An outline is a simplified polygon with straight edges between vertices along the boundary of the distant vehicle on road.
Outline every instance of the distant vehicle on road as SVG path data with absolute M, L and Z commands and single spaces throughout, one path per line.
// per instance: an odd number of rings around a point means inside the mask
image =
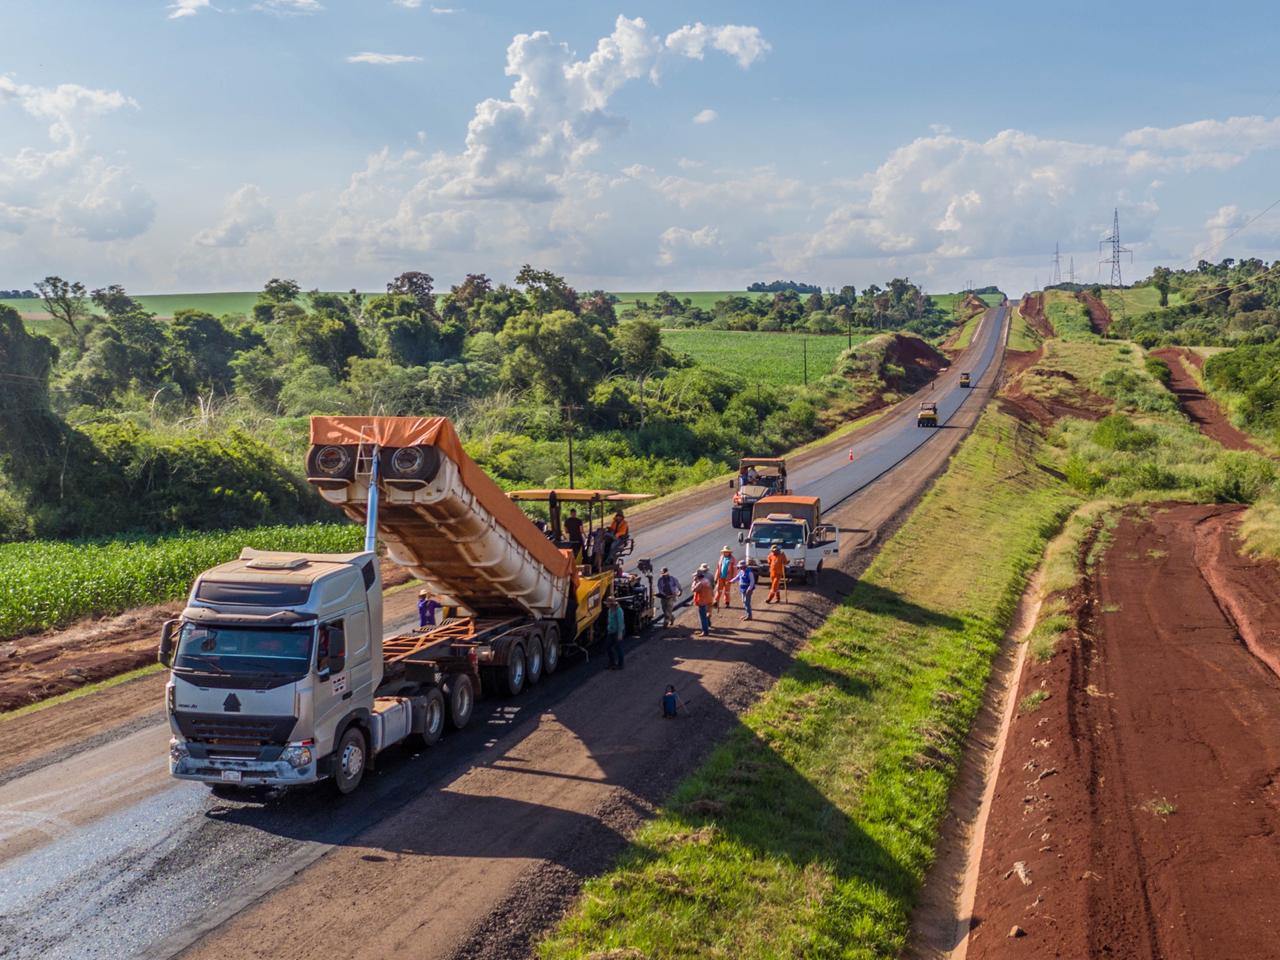
M 971 385 L 971 376 L 969 372 L 962 372 L 960 375 L 959 386 L 963 388 L 969 388 Z
M 937 405 L 933 402 L 925 401 L 920 403 L 917 415 L 917 427 L 938 427 Z

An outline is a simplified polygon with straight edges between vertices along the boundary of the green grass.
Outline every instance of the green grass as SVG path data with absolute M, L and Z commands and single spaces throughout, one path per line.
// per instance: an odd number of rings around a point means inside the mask
M 753 294 L 739 289 L 739 291 L 669 291 L 677 298 L 682 301 L 686 299 L 690 300 L 692 306 L 710 311 L 716 302 L 731 296 L 745 296 L 759 298 L 763 297 L 772 298 L 773 293 L 759 293 Z M 620 301 L 614 306 L 619 313 L 635 307 L 637 300 L 644 300 L 652 304 L 657 291 L 645 292 L 614 292 L 613 295 Z M 803 298 L 809 294 L 799 294 Z
M 1053 290 L 1045 292 L 1045 309 L 1046 315 L 1058 337 L 1064 340 L 1094 340 L 1098 337 L 1093 331 L 1084 305 L 1072 294 L 1062 291 Z
M 1102 289 L 1102 299 L 1115 316 L 1123 312 L 1131 316 L 1137 314 L 1164 309 L 1160 305 L 1160 293 L 1153 285 L 1126 289 Z M 1175 306 L 1182 302 L 1182 295 L 1175 291 L 1169 291 L 1169 306 Z
M 155 663 L 116 675 L 94 683 L 85 684 L 67 692 L 16 708 L 12 710 L 0 713 L 0 723 L 14 719 L 62 703 L 69 701 L 146 676 L 160 672 L 166 669 L 162 664 Z
M 663 344 L 677 354 L 689 354 L 698 364 L 743 377 L 749 383 L 780 385 L 802 384 L 804 377 L 804 349 L 808 350 L 808 376 L 810 383 L 833 371 L 837 359 L 848 346 L 846 335 L 818 335 L 786 333 L 721 331 L 700 329 L 669 329 L 662 332 Z M 854 335 L 854 345 L 869 339 L 864 335 Z
M 1037 689 L 1020 700 L 1018 706 L 1019 713 L 1028 713 L 1035 712 L 1049 697 L 1048 691 L 1041 689 Z
M 1074 500 L 1061 484 L 1027 460 L 1035 452 L 1012 438 L 1020 428 L 1011 418 L 991 408 L 956 454 L 951 466 L 776 685 L 742 717 L 741 724 L 640 832 L 617 867 L 587 884 L 577 906 L 537 950 L 542 960 L 563 960 L 626 950 L 647 958 L 897 957 L 906 943 L 911 906 L 933 852 L 966 734 L 981 702 L 989 667 L 1031 569 Z
M 1018 308 L 1014 307 L 1012 312 L 1008 348 L 1012 350 L 1029 352 L 1039 348 L 1043 338 L 1033 330 L 1029 326 Z
M 954 345 L 955 349 L 960 350 L 966 349 L 970 344 L 985 313 L 977 312 L 968 319 Z
M 138 606 L 160 603 L 184 596 L 197 572 L 236 557 L 242 547 L 313 552 L 351 552 L 359 550 L 364 532 L 355 525 L 338 523 L 297 526 L 273 526 L 215 532 L 128 538 L 87 542 L 33 541 L 0 545 L 0 582 L 5 585 L 0 601 L 0 638 L 58 626 L 85 616 L 114 613 Z

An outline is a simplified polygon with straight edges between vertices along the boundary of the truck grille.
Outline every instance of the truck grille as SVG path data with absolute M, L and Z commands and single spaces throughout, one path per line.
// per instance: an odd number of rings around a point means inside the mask
M 206 743 L 252 746 L 286 743 L 296 721 L 297 717 L 251 716 L 175 712 L 174 716 L 180 731 L 187 740 Z

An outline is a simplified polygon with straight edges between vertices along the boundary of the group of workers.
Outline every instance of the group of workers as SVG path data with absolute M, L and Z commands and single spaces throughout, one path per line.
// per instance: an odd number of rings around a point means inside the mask
M 562 522 L 565 547 L 573 551 L 578 561 L 589 566 L 596 573 L 617 562 L 630 538 L 629 524 L 621 510 L 616 511 L 609 525 L 588 531 L 576 508 L 572 508 Z M 554 532 L 549 530 L 544 521 L 536 521 L 548 536 L 554 538 Z
M 725 545 L 713 569 L 707 562 L 700 564 L 693 576 L 690 588 L 693 603 L 698 610 L 702 636 L 709 636 L 712 626 L 711 611 L 720 608 L 722 601 L 726 610 L 732 608 L 731 598 L 735 586 L 741 599 L 744 612 L 743 621 L 749 621 L 753 619 L 752 601 L 758 578 L 754 569 L 745 559 L 735 560 L 731 547 Z M 668 567 L 663 567 L 655 589 L 662 610 L 663 626 L 674 626 L 675 605 L 684 592 L 677 578 L 672 575 Z M 767 555 L 770 590 L 765 603 L 780 602 L 786 579 L 787 557 L 776 543 Z

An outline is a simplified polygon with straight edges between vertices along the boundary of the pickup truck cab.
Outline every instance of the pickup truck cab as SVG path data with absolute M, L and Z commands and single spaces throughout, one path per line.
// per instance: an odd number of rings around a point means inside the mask
M 817 497 L 781 496 L 763 498 L 755 504 L 755 515 L 748 532 L 739 535 L 739 542 L 746 545 L 745 559 L 763 578 L 768 562 L 768 553 L 776 544 L 786 556 L 788 580 L 815 583 L 825 563 L 832 561 L 839 554 L 839 530 L 834 525 L 822 523 L 820 501 Z

